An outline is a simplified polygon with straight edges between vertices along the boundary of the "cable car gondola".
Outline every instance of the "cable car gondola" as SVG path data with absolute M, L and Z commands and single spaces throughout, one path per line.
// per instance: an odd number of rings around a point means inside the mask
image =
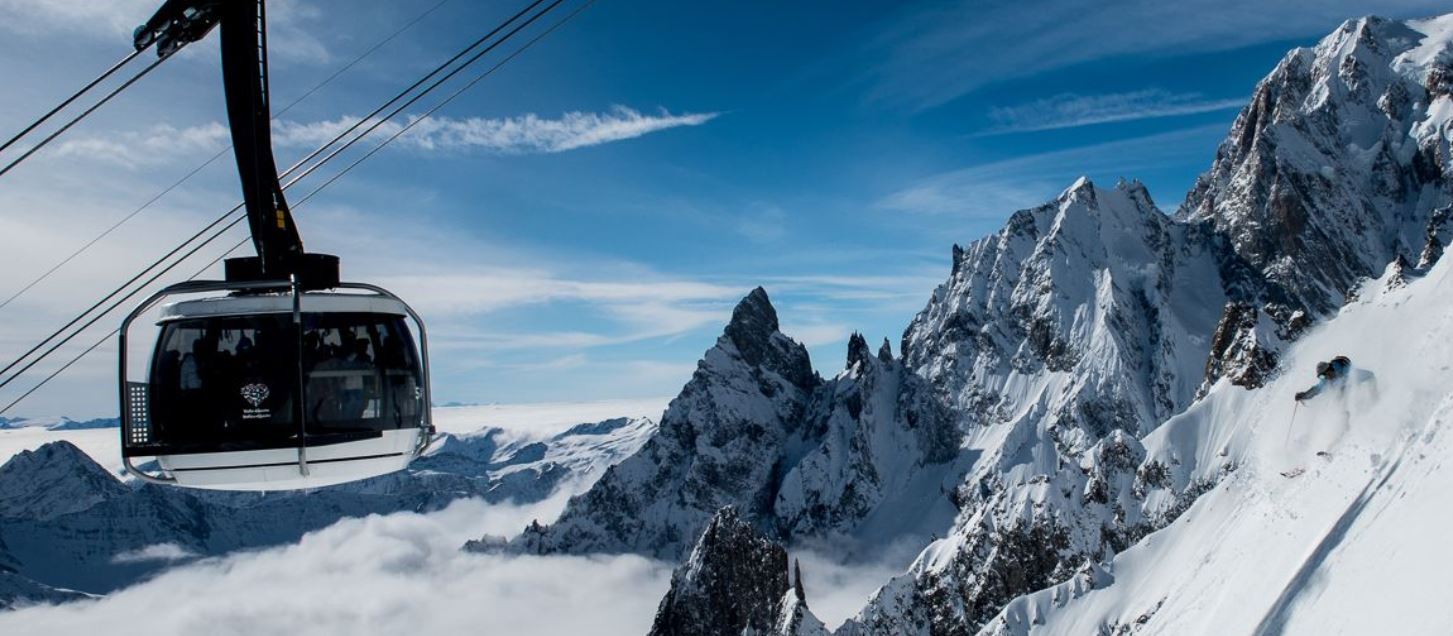
M 400 470 L 421 454 L 432 440 L 426 332 L 421 318 L 399 298 L 375 285 L 340 282 L 337 257 L 305 252 L 279 183 L 271 147 L 263 2 L 259 0 L 169 0 L 134 36 L 138 51 L 154 43 L 163 57 L 220 25 L 223 74 L 229 121 L 256 256 L 227 259 L 223 281 L 187 281 L 160 290 L 126 317 L 119 332 L 122 456 L 126 470 L 144 481 L 192 487 L 237 490 L 276 490 L 314 487 L 356 480 Z M 127 334 L 134 321 L 169 298 L 180 295 L 210 294 L 163 305 L 145 383 L 128 379 Z M 156 473 L 135 466 L 137 457 L 156 457 Z

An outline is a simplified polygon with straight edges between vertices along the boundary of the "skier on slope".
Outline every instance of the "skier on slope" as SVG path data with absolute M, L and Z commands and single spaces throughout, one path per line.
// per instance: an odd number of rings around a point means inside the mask
M 1329 361 L 1318 363 L 1317 368 L 1318 384 L 1294 395 L 1297 402 L 1304 402 L 1329 390 L 1336 391 L 1341 394 L 1348 384 L 1350 378 L 1354 384 L 1362 384 L 1375 381 L 1375 377 L 1370 371 L 1353 369 L 1350 359 L 1345 356 L 1338 356 Z M 1375 393 L 1375 383 L 1369 386 Z
M 1323 441 L 1330 441 L 1324 436 L 1331 434 L 1332 440 L 1339 439 L 1349 428 L 1354 403 L 1367 404 L 1377 399 L 1377 388 L 1374 374 L 1368 370 L 1354 369 L 1349 358 L 1345 356 L 1338 356 L 1329 361 L 1317 363 L 1318 382 L 1313 386 L 1294 395 L 1295 400 L 1300 404 L 1325 393 L 1331 395 L 1320 402 L 1331 401 L 1332 410 L 1328 411 L 1326 406 L 1322 407 L 1323 417 L 1330 417 L 1332 426 L 1322 428 Z M 1283 472 L 1283 476 L 1296 477 L 1306 470 L 1299 467 Z M 1295 411 L 1292 423 L 1288 425 L 1287 435 L 1289 441 L 1295 421 Z M 1319 457 L 1330 458 L 1329 451 L 1323 450 L 1316 453 Z M 1355 391 L 1349 390 L 1354 384 L 1359 390 Z

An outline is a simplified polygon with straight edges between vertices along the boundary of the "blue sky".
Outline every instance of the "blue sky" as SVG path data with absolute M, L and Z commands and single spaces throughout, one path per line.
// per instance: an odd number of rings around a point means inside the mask
M 824 376 L 840 369 L 851 330 L 894 341 L 947 272 L 949 248 L 993 232 L 1013 210 L 1046 201 L 1082 173 L 1107 184 L 1122 176 L 1144 180 L 1163 209 L 1171 212 L 1209 161 L 1241 103 L 1289 48 L 1313 43 L 1347 18 L 1367 14 L 1414 18 L 1441 10 L 1438 2 L 1015 2 L 819 3 L 598 1 L 586 12 L 296 211 L 308 247 L 342 256 L 346 277 L 384 282 L 427 314 L 435 347 L 435 394 L 440 402 L 570 401 L 674 394 L 717 336 L 735 301 L 758 283 L 771 293 L 787 333 L 805 342 Z M 214 36 L 181 54 L 0 183 L 0 247 L 7 255 L 0 296 L 6 296 L 209 157 L 226 144 Z M 12 131 L 125 52 L 130 29 L 150 15 L 152 0 L 107 3 L 0 0 L 0 69 L 8 89 L 0 97 L 0 130 Z M 238 199 L 232 163 L 225 156 L 29 294 L 0 311 L 0 348 L 6 359 Z M 357 117 L 524 3 L 449 0 L 392 42 L 278 118 L 277 155 L 286 166 L 349 117 Z M 270 2 L 274 107 L 287 104 L 432 4 L 370 0 L 303 2 Z M 21 414 L 103 415 L 113 411 L 114 348 L 103 348 L 19 410 Z M 106 331 L 96 329 L 76 341 L 87 345 Z

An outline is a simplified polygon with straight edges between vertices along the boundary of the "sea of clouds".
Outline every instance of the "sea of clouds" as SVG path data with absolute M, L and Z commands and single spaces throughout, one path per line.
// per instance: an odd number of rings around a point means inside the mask
M 321 634 L 641 634 L 648 631 L 659 601 L 669 587 L 670 565 L 636 556 L 580 557 L 501 556 L 464 553 L 459 548 L 465 540 L 487 533 L 511 536 L 533 519 L 555 519 L 565 502 L 562 496 L 531 506 L 491 505 L 475 500 L 461 501 L 433 514 L 403 513 L 346 520 L 306 536 L 297 544 L 200 560 L 167 571 L 150 580 L 99 599 L 52 606 L 36 606 L 0 614 L 0 634 L 216 635 Z

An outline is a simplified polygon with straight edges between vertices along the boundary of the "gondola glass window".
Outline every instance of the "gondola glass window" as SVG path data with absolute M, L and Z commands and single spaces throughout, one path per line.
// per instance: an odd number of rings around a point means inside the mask
M 330 314 L 305 314 L 302 358 L 306 376 L 306 407 L 310 434 L 330 434 L 386 430 L 417 426 L 423 410 L 418 357 L 402 318 L 376 314 Z
M 308 446 L 345 442 L 372 436 L 383 430 L 418 427 L 423 413 L 419 356 L 401 316 L 365 313 L 303 313 L 302 354 L 291 314 L 264 314 L 179 320 L 166 323 L 152 360 L 154 442 L 174 453 L 220 452 L 298 446 L 300 429 L 295 418 L 300 374 Z

